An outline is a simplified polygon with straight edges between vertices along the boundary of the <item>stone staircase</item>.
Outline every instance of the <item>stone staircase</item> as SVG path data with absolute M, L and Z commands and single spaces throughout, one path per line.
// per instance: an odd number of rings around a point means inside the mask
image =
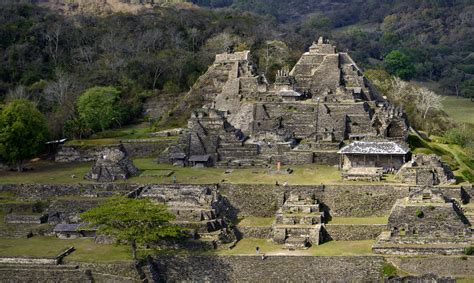
M 226 227 L 226 223 L 222 218 L 222 214 L 225 209 L 225 204 L 215 185 L 192 185 L 187 186 L 163 185 L 154 185 L 144 187 L 139 196 L 149 198 L 158 203 L 168 204 L 170 210 L 176 217 L 174 222 L 199 234 L 217 231 Z
M 258 158 L 259 150 L 259 145 L 250 143 L 245 143 L 246 136 L 239 130 L 233 127 L 228 127 L 225 132 L 221 133 L 219 136 L 219 145 L 217 149 L 218 157 L 217 167 L 227 167 L 254 166 L 259 164 Z
M 285 248 L 292 249 L 306 249 L 313 245 L 319 245 L 322 239 L 321 231 L 324 214 L 325 213 L 321 212 L 320 205 L 311 195 L 302 196 L 297 193 L 292 192 L 281 208 L 277 211 L 275 221 L 273 225 L 273 240 L 277 243 L 284 244 Z
M 366 113 L 362 114 L 352 114 L 348 116 L 348 122 L 347 129 L 348 127 L 348 132 L 352 134 L 368 134 L 374 132 L 374 130 L 371 125 L 371 121 L 370 116 Z

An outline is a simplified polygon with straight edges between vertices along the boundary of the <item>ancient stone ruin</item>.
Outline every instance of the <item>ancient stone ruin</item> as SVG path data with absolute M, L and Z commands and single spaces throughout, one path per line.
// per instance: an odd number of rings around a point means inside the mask
M 344 140 L 358 140 L 375 137 L 392 140 L 406 141 L 408 127 L 405 114 L 399 109 L 394 107 L 377 93 L 348 54 L 343 52 L 337 52 L 335 47 L 322 37 L 303 54 L 291 71 L 285 68 L 277 72 L 274 84 L 269 84 L 265 77 L 257 74 L 250 60 L 250 51 L 217 55 L 214 62 L 191 90 L 189 95 L 203 98 L 204 108 L 195 110 L 188 122 L 188 128 L 181 136 L 178 145 L 167 150 L 165 156 L 160 161 L 175 162 L 175 156 L 186 156 L 184 161 L 178 164 L 185 164 L 195 156 L 210 156 L 206 164 L 213 166 L 234 167 L 243 166 L 258 166 L 280 162 L 287 164 L 296 164 L 319 163 L 334 165 L 339 163 L 338 151 L 341 147 Z
M 419 185 L 427 186 L 452 184 L 456 182 L 454 175 L 450 167 L 437 156 L 433 154 L 428 155 L 424 154 L 416 154 L 412 159 L 412 160 L 403 165 L 397 174 L 397 179 L 404 183 L 409 183 Z
M 409 150 L 404 144 L 393 141 L 381 140 L 383 141 L 355 141 L 339 150 L 340 158 L 340 162 L 339 167 L 342 171 L 342 176 L 344 180 L 350 180 L 381 181 L 383 173 L 395 172 L 405 163 L 408 158 Z
M 388 254 L 458 254 L 463 252 L 464 248 L 474 244 L 474 239 L 470 228 L 470 224 L 455 201 L 447 198 L 443 195 L 439 189 L 427 187 L 416 187 L 411 189 L 408 197 L 398 200 L 391 210 L 388 222 L 388 231 L 383 232 L 378 238 L 373 247 L 374 252 Z
M 173 222 L 191 230 L 192 239 L 199 240 L 199 245 L 208 244 L 208 247 L 215 247 L 220 244 L 234 241 L 235 237 L 232 231 L 228 228 L 226 214 L 229 209 L 225 201 L 219 192 L 216 185 L 152 185 L 141 188 L 138 193 L 138 197 L 143 198 L 149 198 L 156 202 L 168 205 L 170 210 L 176 217 Z
M 118 180 L 128 179 L 130 177 L 138 174 L 138 169 L 134 165 L 132 161 L 128 157 L 126 151 L 122 145 L 114 147 L 108 147 L 99 152 L 95 163 L 89 173 L 84 177 L 87 179 L 96 181 L 101 182 L 112 182 Z
M 322 240 L 322 235 L 321 230 L 324 214 L 321 210 L 320 203 L 310 194 L 306 194 L 302 195 L 297 192 L 290 192 L 282 207 L 277 211 L 275 221 L 272 227 L 273 233 L 273 241 L 279 244 L 284 244 L 287 249 L 304 249 L 314 245 L 318 245 Z

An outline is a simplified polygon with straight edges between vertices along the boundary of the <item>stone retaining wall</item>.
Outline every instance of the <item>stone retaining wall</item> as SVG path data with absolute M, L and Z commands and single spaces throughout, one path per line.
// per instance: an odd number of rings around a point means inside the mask
M 62 145 L 59 149 L 55 157 L 55 162 L 79 162 L 94 161 L 96 158 L 98 153 L 102 151 L 104 147 L 110 147 L 111 145 L 86 146 L 66 145 Z M 145 157 L 150 156 L 155 157 L 169 146 L 175 140 L 171 139 L 169 141 L 167 140 L 156 142 L 136 141 L 138 142 L 124 142 L 122 143 L 125 148 L 127 152 L 129 157 L 133 158 L 138 157 Z
M 357 225 L 335 224 L 326 224 L 325 229 L 329 238 L 329 239 L 337 241 L 346 241 L 369 240 L 375 240 L 381 233 L 385 228 L 386 230 L 386 225 L 382 224 L 372 224 L 363 225 L 359 224 Z
M 299 191 L 312 193 L 322 202 L 326 211 L 332 216 L 346 216 L 357 217 L 380 216 L 388 215 L 390 210 L 397 200 L 408 195 L 409 186 L 367 184 L 353 185 L 349 184 L 339 185 L 320 185 L 304 186 L 296 185 L 282 186 L 255 184 L 219 184 L 218 187 L 221 193 L 229 202 L 233 211 L 241 216 L 273 217 L 277 209 L 282 205 L 286 195 L 291 191 Z M 85 183 L 83 184 L 74 184 L 42 185 L 38 184 L 0 185 L 0 192 L 9 192 L 22 199 L 41 200 L 64 196 L 104 197 L 131 192 L 141 186 L 137 184 L 113 183 Z M 447 196 L 460 200 L 462 194 L 467 195 L 466 191 L 454 186 L 440 188 Z
M 54 265 L 58 263 L 58 259 L 56 258 L 38 258 L 18 257 L 0 257 L 0 264 L 19 264 L 17 265 L 25 264 L 35 264 L 50 265 Z
M 133 262 L 127 262 L 105 263 L 98 263 L 76 262 L 68 262 L 68 264 L 75 264 L 79 266 L 79 268 L 86 270 L 90 270 L 94 278 L 97 279 L 96 275 L 106 276 L 105 275 L 111 276 L 118 277 L 122 279 L 135 280 L 139 280 L 139 276 L 134 266 Z M 113 279 L 116 280 L 117 278 Z
M 0 265 L 0 282 L 75 282 L 80 283 L 87 282 L 91 282 L 89 276 L 82 270 L 58 270 L 46 268 L 42 269 L 32 269 L 28 267 L 18 267 L 2 268 Z
M 126 193 L 139 186 L 138 185 L 111 183 L 80 183 L 78 184 L 28 184 L 0 185 L 0 192 L 11 193 L 19 199 L 38 200 L 45 200 L 51 198 L 69 196 L 98 197 L 108 197 L 117 194 Z
M 47 215 L 25 215 L 7 214 L 4 219 L 5 223 L 16 224 L 38 224 L 45 223 L 47 219 Z
M 238 226 L 236 231 L 240 232 L 240 236 L 243 238 L 253 238 L 270 239 L 272 236 L 272 228 L 271 226 L 261 227 L 244 227 Z
M 403 271 L 416 275 L 428 274 L 429 273 L 434 273 L 439 276 L 449 277 L 451 276 L 465 278 L 474 278 L 474 257 L 446 256 L 439 256 L 437 257 L 389 257 L 387 260 Z
M 399 246 L 391 245 L 393 246 L 379 245 L 374 245 L 372 249 L 374 253 L 380 254 L 395 255 L 455 255 L 459 255 L 463 254 L 464 250 L 464 246 L 450 246 L 447 243 L 446 246 L 441 247 L 417 246 L 419 247 L 414 246 L 410 247 L 406 246 Z
M 383 257 L 374 256 L 348 257 L 316 257 L 294 256 L 271 256 L 264 260 L 257 256 L 165 256 L 153 258 L 160 277 L 160 281 L 167 282 L 183 281 L 194 282 L 202 282 L 206 281 L 215 282 L 349 282 L 380 282 L 381 276 L 380 271 L 384 261 Z
M 331 216 L 345 216 L 358 217 L 379 216 L 388 215 L 392 207 L 395 203 L 397 199 L 407 196 L 409 188 L 407 186 L 381 185 L 324 185 L 324 192 L 320 199 L 320 201 L 329 207 L 329 212 Z
M 241 216 L 274 217 L 276 211 L 278 207 L 278 194 L 274 193 L 274 186 L 268 185 L 245 185 L 221 184 L 219 186 L 220 193 L 227 198 L 236 214 Z
M 227 184 L 219 184 L 219 188 L 221 192 L 230 202 L 241 216 L 246 216 L 273 217 L 278 207 L 282 205 L 285 194 L 294 190 L 314 193 L 315 197 L 323 203 L 330 215 L 335 216 L 347 216 L 358 217 L 379 216 L 388 215 L 390 210 L 395 203 L 397 199 L 408 195 L 408 186 L 378 185 L 325 185 L 303 186 L 291 186 Z

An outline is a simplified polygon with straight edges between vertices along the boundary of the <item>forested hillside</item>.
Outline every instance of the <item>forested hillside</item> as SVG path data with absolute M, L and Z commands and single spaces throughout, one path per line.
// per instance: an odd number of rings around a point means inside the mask
M 120 90 L 120 102 L 124 107 L 116 126 L 125 124 L 141 116 L 142 101 L 147 97 L 158 96 L 163 92 L 171 96 L 171 100 L 178 100 L 182 93 L 187 91 L 213 60 L 214 55 L 232 49 L 243 49 L 252 48 L 257 50 L 269 39 L 277 38 L 272 22 L 252 14 L 190 9 L 158 8 L 152 11 L 138 15 L 119 13 L 103 17 L 91 15 L 64 16 L 48 10 L 31 5 L 3 5 L 0 10 L 0 49 L 2 61 L 0 65 L 0 97 L 2 101 L 18 98 L 26 98 L 36 102 L 40 110 L 47 115 L 52 137 L 76 134 L 76 130 L 63 132 L 66 121 L 76 119 L 75 106 L 78 95 L 87 89 L 96 86 L 112 86 Z M 88 131 L 73 122 L 78 131 Z
M 230 7 L 234 9 L 249 11 L 272 16 L 279 22 L 292 28 L 294 32 L 309 37 L 315 34 L 325 34 L 336 41 L 340 47 L 350 50 L 358 62 L 370 67 L 378 65 L 383 58 L 393 50 L 400 50 L 402 54 L 408 56 L 414 67 L 407 78 L 439 81 L 446 92 L 450 94 L 461 94 L 462 84 L 474 76 L 474 22 L 474 3 L 469 0 L 329 0 L 310 1 L 302 0 L 283 1 L 211 0 L 194 0 L 195 4 L 211 7 Z M 464 83 L 464 90 L 468 90 L 468 83 Z
M 380 69 L 407 80 L 433 82 L 446 94 L 472 96 L 474 92 L 474 5 L 469 0 L 429 1 L 394 0 L 366 1 L 359 0 L 311 1 L 295 0 L 289 1 L 197 0 L 193 4 L 183 1 L 102 1 L 103 6 L 114 6 L 119 12 L 98 10 L 92 14 L 98 1 L 33 1 L 28 5 L 2 1 L 0 12 L 0 101 L 5 102 L 17 98 L 26 98 L 35 102 L 48 120 L 51 138 L 87 136 L 98 130 L 87 126 L 77 113 L 77 97 L 90 88 L 101 86 L 114 87 L 121 108 L 110 127 L 120 126 L 145 117 L 141 114 L 144 101 L 150 98 L 166 96 L 169 103 L 168 114 L 155 121 L 151 121 L 153 125 L 163 125 L 163 120 L 176 126 L 185 121 L 173 107 L 184 95 L 212 61 L 215 53 L 251 49 L 258 71 L 266 74 L 269 80 L 273 80 L 275 72 L 285 66 L 291 67 L 303 51 L 321 34 L 335 41 L 341 50 L 347 50 L 363 69 Z M 81 8 L 70 14 L 63 8 Z

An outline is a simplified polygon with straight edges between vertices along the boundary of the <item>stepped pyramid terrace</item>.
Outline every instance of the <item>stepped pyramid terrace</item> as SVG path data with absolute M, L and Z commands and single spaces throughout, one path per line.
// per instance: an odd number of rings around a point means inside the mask
M 314 163 L 335 165 L 339 163 L 338 151 L 346 141 L 376 138 L 402 142 L 406 140 L 408 127 L 405 114 L 380 96 L 347 53 L 337 52 L 336 48 L 325 39 L 320 38 L 302 56 L 291 71 L 284 69 L 277 72 L 275 83 L 270 84 L 264 76 L 256 73 L 248 51 L 216 55 L 215 61 L 193 87 L 189 95 L 202 97 L 204 104 L 203 108 L 195 110 L 189 120 L 187 130 L 181 136 L 178 145 L 168 148 L 158 160 L 165 162 L 173 162 L 176 155 L 186 156 L 187 160 L 197 158 L 194 156 L 210 156 L 205 165 L 222 167 L 259 166 L 280 162 L 284 164 L 303 164 Z
M 165 204 L 169 206 L 170 210 L 175 216 L 174 223 L 184 227 L 188 228 L 191 236 L 191 241 L 194 239 L 201 239 L 200 243 L 211 247 L 215 247 L 223 242 L 230 242 L 235 240 L 233 234 L 227 232 L 227 221 L 225 217 L 226 204 L 219 192 L 216 185 L 203 185 L 199 186 L 195 185 L 184 186 L 168 185 L 152 185 L 139 188 L 135 193 L 135 197 L 146 198 L 150 198 L 155 202 Z
M 462 252 L 465 248 L 474 244 L 474 240 L 470 226 L 469 220 L 464 215 L 462 209 L 456 202 L 445 197 L 439 189 L 426 187 L 417 187 L 410 190 L 408 197 L 398 200 L 392 208 L 388 221 L 388 226 L 389 230 L 382 233 L 378 238 L 373 247 L 374 251 L 378 253 L 395 254 L 454 254 Z
M 319 202 L 311 195 L 301 195 L 297 192 L 290 192 L 288 198 L 277 212 L 275 221 L 272 227 L 273 231 L 273 241 L 280 244 L 284 244 L 287 249 L 302 249 L 310 247 L 312 245 L 318 245 L 323 240 L 321 227 L 322 227 L 324 212 L 322 212 Z
M 125 136 L 81 140 L 60 145 L 54 161 L 30 161 L 34 169 L 23 173 L 0 171 L 0 282 L 26 282 L 44 277 L 47 282 L 258 282 L 453 282 L 459 279 L 474 280 L 474 257 L 468 255 L 473 248 L 474 190 L 473 185 L 460 179 L 459 168 L 450 168 L 449 155 L 419 154 L 436 149 L 416 146 L 412 139 L 419 133 L 409 127 L 405 113 L 380 96 L 347 53 L 339 52 L 328 40 L 321 38 L 311 45 L 292 68 L 285 67 L 278 71 L 273 83 L 256 71 L 250 51 L 219 54 L 187 95 L 204 103 L 191 112 L 186 127 L 153 132 L 146 123 L 140 124 L 140 134 L 131 125 Z M 172 214 L 167 214 L 170 223 L 185 229 L 179 237 L 150 238 L 136 244 L 139 260 L 132 259 L 132 248 L 124 241 L 114 245 L 116 239 L 82 213 L 107 203 L 112 198 L 146 204 L 135 209 L 129 219 L 137 233 L 147 233 L 145 228 L 135 229 L 137 219 L 150 226 L 143 212 L 157 204 Z M 114 223 L 120 214 L 107 212 Z

